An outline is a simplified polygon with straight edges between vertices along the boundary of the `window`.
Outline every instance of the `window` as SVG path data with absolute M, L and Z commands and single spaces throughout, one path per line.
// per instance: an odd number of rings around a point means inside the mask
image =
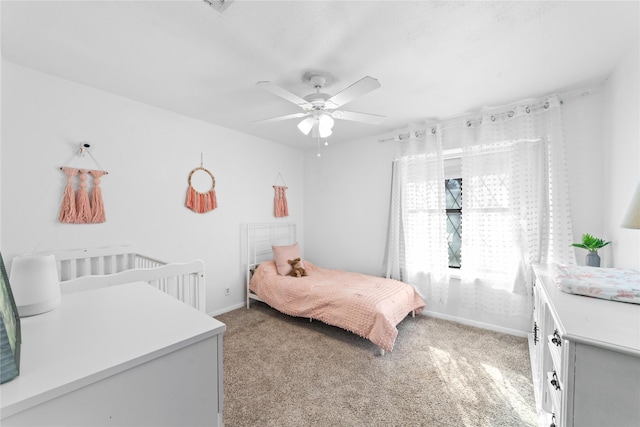
M 447 234 L 448 256 L 448 264 L 450 268 L 461 268 L 461 242 L 462 226 L 461 222 L 462 216 L 462 178 L 445 179 L 445 201 L 447 222 L 446 226 Z

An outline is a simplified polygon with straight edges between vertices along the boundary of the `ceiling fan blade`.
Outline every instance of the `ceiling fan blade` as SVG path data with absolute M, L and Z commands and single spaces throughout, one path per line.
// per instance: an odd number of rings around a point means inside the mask
M 255 121 L 252 123 L 269 123 L 281 121 L 290 119 L 303 117 L 308 115 L 308 113 L 302 112 L 300 113 L 296 113 L 283 116 Z
M 386 117 L 384 116 L 366 113 L 353 112 L 351 111 L 338 110 L 331 113 L 332 116 L 336 119 L 348 120 L 353 121 L 362 122 L 372 124 L 379 124 L 383 122 Z
M 328 99 L 325 104 L 330 109 L 337 108 L 363 95 L 380 87 L 381 86 L 378 80 L 368 76 L 366 76 L 340 92 Z
M 268 81 L 258 81 L 256 85 L 280 97 L 301 107 L 301 108 L 308 109 L 312 108 L 311 104 L 307 101 L 300 97 L 290 92 L 283 88 Z

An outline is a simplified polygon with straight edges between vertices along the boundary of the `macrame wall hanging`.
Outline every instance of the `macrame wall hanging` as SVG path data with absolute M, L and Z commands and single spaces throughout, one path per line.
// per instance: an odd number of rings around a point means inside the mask
M 99 185 L 102 176 L 108 174 L 100 165 L 90 152 L 90 144 L 82 143 L 78 153 L 71 158 L 64 166 L 60 168 L 65 174 L 67 178 L 67 182 L 64 191 L 59 216 L 59 221 L 63 223 L 83 224 L 94 223 L 102 223 L 106 221 L 106 218 L 102 195 L 102 191 Z M 72 160 L 79 156 L 82 160 L 85 156 L 87 153 L 98 169 L 75 168 L 69 166 Z M 93 187 L 89 195 L 88 189 L 87 174 L 91 175 L 93 179 Z M 79 183 L 79 187 L 76 192 L 74 182 L 76 179 Z
M 201 165 L 191 171 L 188 178 L 188 186 L 185 204 L 186 207 L 197 213 L 205 213 L 217 208 L 217 200 L 215 190 L 215 179 L 212 173 L 203 166 L 202 153 L 201 156 Z M 199 171 L 208 174 L 211 179 L 211 189 L 207 192 L 199 192 L 194 188 L 192 180 L 194 174 Z
M 280 173 L 278 173 L 275 184 L 273 186 L 275 192 L 274 199 L 274 211 L 275 217 L 288 217 L 288 205 L 286 197 L 286 191 L 287 187 L 285 182 Z M 281 180 L 283 185 L 278 185 L 278 179 Z

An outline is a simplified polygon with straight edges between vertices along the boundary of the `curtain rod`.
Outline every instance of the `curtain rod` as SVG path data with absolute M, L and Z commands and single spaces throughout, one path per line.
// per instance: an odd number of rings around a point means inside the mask
M 587 96 L 596 91 L 595 87 L 582 89 L 571 91 L 564 93 L 560 99 L 560 103 L 564 105 L 564 99 L 574 98 L 580 96 L 582 97 Z M 398 134 L 394 136 L 378 140 L 378 142 L 399 141 L 408 139 L 412 136 L 410 132 Z M 549 101 L 540 101 L 540 97 L 537 101 L 531 101 L 539 104 L 532 107 L 526 107 L 526 112 L 528 113 L 533 110 L 541 108 L 549 108 Z M 512 117 L 515 113 L 512 109 L 503 113 L 491 115 L 491 121 L 497 118 L 501 118 L 505 116 Z M 464 126 L 469 127 L 482 122 L 482 117 L 476 117 L 465 121 Z M 429 125 L 427 129 L 415 131 L 415 137 L 418 138 L 426 135 L 429 130 Z M 441 130 L 445 130 L 463 126 L 462 122 L 441 127 Z M 457 117 L 474 116 L 475 114 L 471 113 L 442 119 L 438 121 L 444 121 L 453 120 Z M 522 101 L 505 105 L 504 108 L 520 104 L 524 104 L 528 101 Z M 436 127 L 431 125 L 430 130 L 431 134 L 436 134 Z M 541 99 L 547 98 L 552 95 L 549 95 Z
M 402 141 L 411 138 L 411 132 L 406 132 L 395 136 L 379 140 L 379 142 L 396 141 Z M 425 136 L 430 129 L 430 133 L 435 135 L 437 133 L 436 126 L 432 126 L 432 127 L 422 130 L 415 131 L 415 137 L 417 138 Z M 491 115 L 491 120 L 494 121 L 499 118 L 502 118 L 506 116 L 510 118 L 516 114 L 512 109 L 503 113 Z M 541 108 L 548 109 L 550 105 L 548 101 L 532 107 L 527 106 L 525 111 L 528 113 Z M 469 127 L 482 123 L 482 117 L 469 119 L 464 122 L 464 126 Z M 441 130 L 445 130 L 463 126 L 460 122 L 456 124 L 452 124 L 441 128 Z

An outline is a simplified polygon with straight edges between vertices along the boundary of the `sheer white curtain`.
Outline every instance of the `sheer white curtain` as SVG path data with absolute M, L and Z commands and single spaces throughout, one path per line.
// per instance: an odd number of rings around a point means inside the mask
M 540 103 L 519 105 L 508 109 L 487 111 L 480 120 L 469 124 L 463 138 L 462 167 L 463 196 L 462 281 L 462 306 L 492 314 L 519 316 L 529 311 L 529 292 L 533 278 L 531 266 L 533 262 L 551 262 L 576 263 L 571 248 L 571 225 L 562 124 L 561 103 L 557 97 L 550 97 Z
M 468 312 L 483 313 L 489 318 L 509 316 L 526 322 L 530 311 L 530 292 L 533 279 L 532 262 L 548 262 L 575 263 L 572 247 L 572 232 L 562 120 L 562 104 L 555 95 L 545 99 L 484 111 L 480 117 L 466 118 L 454 126 L 456 130 L 443 132 L 443 124 L 412 126 L 396 144 L 396 160 L 394 164 L 387 255 L 387 276 L 413 284 L 426 301 L 446 304 L 449 296 L 452 303 Z M 443 143 L 449 148 L 461 147 L 462 221 L 461 269 L 455 275 L 460 277 L 460 286 L 452 287 L 447 276 L 448 270 Z
M 389 235 L 387 253 L 387 276 L 396 279 L 411 283 L 423 298 L 445 301 L 447 293 L 446 273 L 448 268 L 444 181 L 443 155 L 440 126 L 428 127 L 424 126 L 410 126 L 407 137 L 396 142 L 392 184 L 392 196 L 389 225 Z

